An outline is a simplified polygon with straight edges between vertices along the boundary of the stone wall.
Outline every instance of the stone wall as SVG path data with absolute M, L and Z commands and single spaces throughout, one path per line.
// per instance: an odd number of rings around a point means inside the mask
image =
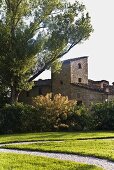
M 75 60 L 71 60 L 70 64 L 71 68 L 71 83 L 79 83 L 88 84 L 88 57 L 80 57 L 82 58 L 78 58 Z M 79 82 L 79 79 L 81 79 L 81 82 Z
M 69 96 L 67 97 L 71 98 L 70 95 L 71 94 L 70 89 L 71 76 L 69 75 L 71 75 L 70 64 L 68 63 L 66 63 L 62 65 L 62 69 L 60 73 L 58 74 L 56 73 L 52 74 L 52 91 L 55 96 L 55 94 L 59 94 L 59 93 L 63 95 L 64 96 Z
M 108 82 L 104 80 L 100 81 L 96 82 L 98 81 L 89 80 L 89 84 L 88 81 L 88 57 L 84 56 L 86 57 L 82 57 L 64 61 L 62 65 L 62 68 L 60 74 L 55 73 L 53 74 L 52 75 L 52 80 L 39 80 L 31 90 L 27 92 L 23 92 L 20 96 L 20 101 L 31 104 L 32 99 L 31 101 L 32 97 L 35 97 L 39 95 L 45 95 L 48 93 L 52 92 L 54 95 L 59 93 L 64 96 L 68 96 L 69 99 L 78 100 L 76 101 L 82 102 L 87 106 L 88 106 L 92 103 L 105 102 L 103 101 L 110 100 L 114 100 L 114 95 L 110 95 L 108 96 L 109 89 L 107 88 Z M 92 89 L 91 86 L 93 86 L 94 84 L 97 88 L 96 89 Z M 103 92 L 104 83 L 106 86 L 105 92 Z M 82 81 L 80 82 L 79 83 L 79 78 Z M 83 86 L 80 85 L 83 84 Z M 101 87 L 101 91 L 100 89 Z
M 76 85 L 70 84 L 73 83 L 79 83 L 78 80 L 80 77 L 82 80 L 81 84 L 88 84 L 88 57 L 83 57 L 75 59 L 72 60 L 68 60 L 64 62 L 63 61 L 62 69 L 60 73 L 61 74 L 52 74 L 52 91 L 54 95 L 59 93 L 63 95 L 64 96 L 68 96 L 69 99 L 77 100 L 78 101 L 82 101 L 85 105 L 89 106 L 91 102 L 92 103 L 102 102 L 105 101 L 107 99 L 107 95 L 106 95 L 103 93 L 98 91 L 92 90 L 88 88 L 80 87 Z M 81 66 L 81 68 L 79 68 L 79 63 Z
M 108 101 L 114 101 L 114 95 L 108 95 L 108 99 L 107 97 Z
M 36 97 L 40 95 L 46 95 L 47 93 L 51 93 L 51 87 L 49 86 L 35 86 L 30 90 L 28 91 L 24 91 L 20 94 L 19 99 L 20 102 L 25 102 L 23 103 L 31 104 L 32 102 L 32 97 Z
M 62 66 L 62 69 L 60 73 L 61 74 L 55 74 L 57 73 L 52 74 L 52 90 L 53 94 L 56 94 L 61 93 L 61 94 L 69 97 L 69 99 L 72 99 L 71 94 L 71 85 L 69 84 L 74 83 L 79 83 L 79 78 L 81 78 L 81 83 L 86 84 L 88 84 L 88 57 L 83 57 L 79 58 L 69 60 L 65 60 L 67 61 L 63 62 Z M 79 67 L 80 65 L 80 69 Z
M 87 106 L 88 106 L 92 103 L 96 103 L 105 101 L 107 99 L 107 95 L 103 93 L 88 89 L 76 86 L 77 85 L 71 85 L 71 98 L 76 100 L 78 101 L 82 101 L 82 103 L 83 103 Z

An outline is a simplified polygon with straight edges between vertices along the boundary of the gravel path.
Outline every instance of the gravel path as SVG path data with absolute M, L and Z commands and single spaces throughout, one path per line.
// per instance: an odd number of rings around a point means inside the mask
M 81 156 L 72 154 L 56 153 L 39 152 L 37 151 L 26 151 L 11 149 L 2 149 L 1 147 L 0 152 L 10 153 L 25 154 L 39 156 L 43 156 L 51 158 L 55 158 L 63 160 L 67 160 L 76 162 L 83 163 L 87 164 L 94 165 L 101 167 L 105 170 L 114 170 L 114 162 L 109 161 L 105 159 L 101 159 L 87 156 Z M 33 142 L 23 142 L 26 143 L 33 143 Z M 39 142 L 35 142 L 34 143 L 38 143 Z M 4 145 L 6 144 L 2 144 L 2 146 Z M 19 144 L 21 144 L 20 142 Z

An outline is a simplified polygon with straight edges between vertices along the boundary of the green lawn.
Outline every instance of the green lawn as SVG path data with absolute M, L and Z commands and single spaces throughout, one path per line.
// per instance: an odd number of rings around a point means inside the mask
M 74 153 L 76 153 L 82 155 L 87 155 L 99 157 L 103 158 L 107 158 L 114 161 L 114 140 L 107 139 L 103 140 L 104 139 L 100 139 L 96 140 L 76 140 L 60 142 L 50 142 L 44 143 L 30 144 L 26 144 L 20 145 L 22 144 L 16 145 L 10 145 L 5 147 L 8 148 L 14 148 L 26 150 L 38 150 L 42 151 L 57 152 Z
M 105 138 L 114 138 L 114 132 L 92 132 L 84 133 L 80 132 L 76 133 L 58 132 L 51 132 L 49 133 L 34 133 L 15 135 L 4 135 L 0 136 L 0 143 L 16 142 L 27 141 L 49 141 L 49 142 L 33 144 L 20 144 L 16 145 L 16 144 L 4 146 L 4 147 L 9 148 L 14 148 L 26 150 L 36 150 L 52 152 L 77 153 L 75 154 L 95 156 L 102 158 L 106 158 L 114 161 L 114 140 L 108 139 Z M 12 167 L 13 165 L 15 170 L 27 170 L 31 169 L 46 170 L 57 170 L 68 170 L 97 170 L 101 170 L 100 169 L 94 166 L 85 165 L 64 161 L 59 161 L 55 159 L 39 158 L 40 157 L 31 156 L 25 155 L 27 156 L 12 154 L 0 154 L 0 168 L 4 170 L 11 170 L 13 169 Z M 53 142 L 59 140 L 64 140 L 61 142 Z M 6 167 L 10 167 L 12 168 L 6 169 L 8 168 L 5 169 L 5 165 Z M 54 165 L 57 164 L 57 166 Z
M 13 154 L 9 153 L 8 154 L 4 153 L 0 153 L 0 170 L 102 170 L 102 169 L 95 166 L 83 164 L 80 164 L 68 161 L 61 161 L 54 159 L 47 158 L 34 156 Z
M 0 143 L 17 142 L 25 141 L 29 141 L 46 140 L 67 140 L 78 139 L 82 139 L 86 138 L 84 139 L 95 138 L 114 138 L 114 132 L 82 132 L 84 133 L 80 132 L 75 133 L 67 132 L 48 132 L 46 133 L 31 133 L 23 134 L 7 135 L 0 135 Z

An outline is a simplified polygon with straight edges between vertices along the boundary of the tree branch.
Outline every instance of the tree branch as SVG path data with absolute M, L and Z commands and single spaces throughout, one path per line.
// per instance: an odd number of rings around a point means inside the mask
M 55 61 L 55 60 L 60 58 L 66 54 L 76 45 L 83 39 L 81 37 L 78 41 L 70 45 L 70 46 L 66 51 L 61 54 L 57 55 L 59 56 L 54 57 L 44 65 L 44 67 L 35 74 L 28 80 L 29 82 L 33 80 L 38 76 L 44 71 L 45 71 L 48 66 Z

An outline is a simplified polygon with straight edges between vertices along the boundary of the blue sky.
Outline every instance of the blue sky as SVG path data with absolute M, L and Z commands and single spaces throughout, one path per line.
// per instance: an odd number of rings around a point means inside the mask
M 91 17 L 91 21 L 94 29 L 94 33 L 92 33 L 91 37 L 86 41 L 82 44 L 75 46 L 68 54 L 63 57 L 63 59 L 74 58 L 84 56 L 89 56 L 89 63 L 88 61 L 89 67 L 89 78 L 95 80 L 102 80 L 104 79 L 110 81 L 110 85 L 114 80 L 114 75 L 113 77 L 114 67 L 114 42 L 113 44 L 114 36 L 114 8 L 114 0 L 79 0 L 79 1 L 84 3 L 86 7 L 87 11 L 88 11 Z M 43 77 L 47 78 L 48 77 L 48 73 L 43 73 Z M 70 2 L 74 0 L 69 0 Z

